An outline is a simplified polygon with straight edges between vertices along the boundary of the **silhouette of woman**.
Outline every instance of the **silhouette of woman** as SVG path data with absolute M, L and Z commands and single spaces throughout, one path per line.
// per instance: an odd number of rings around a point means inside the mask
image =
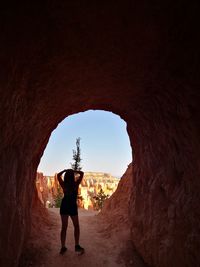
M 68 226 L 68 217 L 70 216 L 73 223 L 74 228 L 75 250 L 78 254 L 80 254 L 84 253 L 84 248 L 83 248 L 79 245 L 79 241 L 80 231 L 78 214 L 77 201 L 78 188 L 83 178 L 84 174 L 84 172 L 80 171 L 75 171 L 71 169 L 67 169 L 62 171 L 57 174 L 57 178 L 62 189 L 64 194 L 64 196 L 61 203 L 60 212 L 62 224 L 61 232 L 60 236 L 61 240 L 61 247 L 60 254 L 64 254 L 67 250 L 66 246 L 65 245 L 67 228 Z M 64 181 L 63 182 L 62 175 L 64 173 L 65 173 L 64 177 Z

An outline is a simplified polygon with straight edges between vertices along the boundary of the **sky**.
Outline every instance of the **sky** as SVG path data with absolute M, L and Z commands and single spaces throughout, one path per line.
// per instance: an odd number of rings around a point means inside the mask
M 44 175 L 50 176 L 64 169 L 71 168 L 71 163 L 73 163 L 73 149 L 76 150 L 76 139 L 80 137 L 81 163 L 82 171 L 87 172 L 105 172 L 117 177 L 121 177 L 126 170 L 128 165 L 132 160 L 132 150 L 130 146 L 130 141 L 126 129 L 126 122 L 117 115 L 111 112 L 96 110 L 87 110 L 89 111 L 79 113 L 66 117 L 54 130 L 51 135 L 38 167 L 38 172 L 43 172 Z

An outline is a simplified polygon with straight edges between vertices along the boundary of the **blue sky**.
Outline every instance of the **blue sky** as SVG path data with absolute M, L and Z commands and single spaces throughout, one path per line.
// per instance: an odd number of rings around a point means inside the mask
M 97 172 L 106 172 L 116 176 L 121 177 L 125 171 L 128 165 L 132 160 L 132 154 L 129 137 L 126 130 L 126 122 L 117 115 L 111 112 L 96 110 L 90 110 L 88 111 L 79 113 L 70 116 L 64 119 L 52 133 L 46 148 L 38 166 L 38 171 L 43 173 L 45 175 L 52 175 L 66 168 L 71 168 L 73 154 L 72 150 L 76 148 L 76 140 L 79 136 L 81 138 L 80 143 L 82 161 L 81 162 L 82 170 L 86 172 L 90 171 Z

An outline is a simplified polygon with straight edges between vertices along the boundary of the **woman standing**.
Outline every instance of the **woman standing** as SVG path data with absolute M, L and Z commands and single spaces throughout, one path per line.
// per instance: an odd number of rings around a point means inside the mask
M 78 254 L 83 254 L 84 252 L 84 248 L 82 248 L 79 244 L 80 231 L 78 213 L 77 201 L 78 189 L 79 185 L 81 182 L 83 178 L 84 174 L 84 172 L 80 171 L 75 171 L 71 169 L 67 169 L 62 171 L 57 174 L 57 178 L 62 189 L 64 194 L 64 196 L 61 203 L 60 212 L 62 224 L 61 235 L 61 247 L 60 254 L 64 254 L 67 250 L 66 246 L 65 245 L 67 228 L 68 226 L 68 217 L 70 216 L 72 220 L 74 228 L 75 250 Z M 63 182 L 62 175 L 64 173 L 65 173 L 64 177 L 64 181 Z M 77 174 L 79 175 L 77 178 Z

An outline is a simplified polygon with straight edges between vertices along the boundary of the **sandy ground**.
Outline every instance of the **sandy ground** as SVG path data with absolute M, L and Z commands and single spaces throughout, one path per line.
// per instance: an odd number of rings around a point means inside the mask
M 110 230 L 106 228 L 106 223 L 99 217 L 97 212 L 79 209 L 79 217 L 81 233 L 80 234 L 80 245 L 85 248 L 85 254 L 81 255 L 77 255 L 74 251 L 74 245 L 73 226 L 70 217 L 69 220 L 66 245 L 68 249 L 64 255 L 59 255 L 60 245 L 60 232 L 61 224 L 59 212 L 59 209 L 49 209 L 50 222 L 42 228 L 38 227 L 38 232 L 34 239 L 30 240 L 29 244 L 21 260 L 19 267 L 64 267 L 68 266 L 72 267 L 76 266 L 89 267 L 125 267 L 129 266 L 138 267 L 143 267 L 145 266 L 139 257 L 135 254 L 130 242 L 126 238 L 126 234 L 117 232 L 113 234 Z

